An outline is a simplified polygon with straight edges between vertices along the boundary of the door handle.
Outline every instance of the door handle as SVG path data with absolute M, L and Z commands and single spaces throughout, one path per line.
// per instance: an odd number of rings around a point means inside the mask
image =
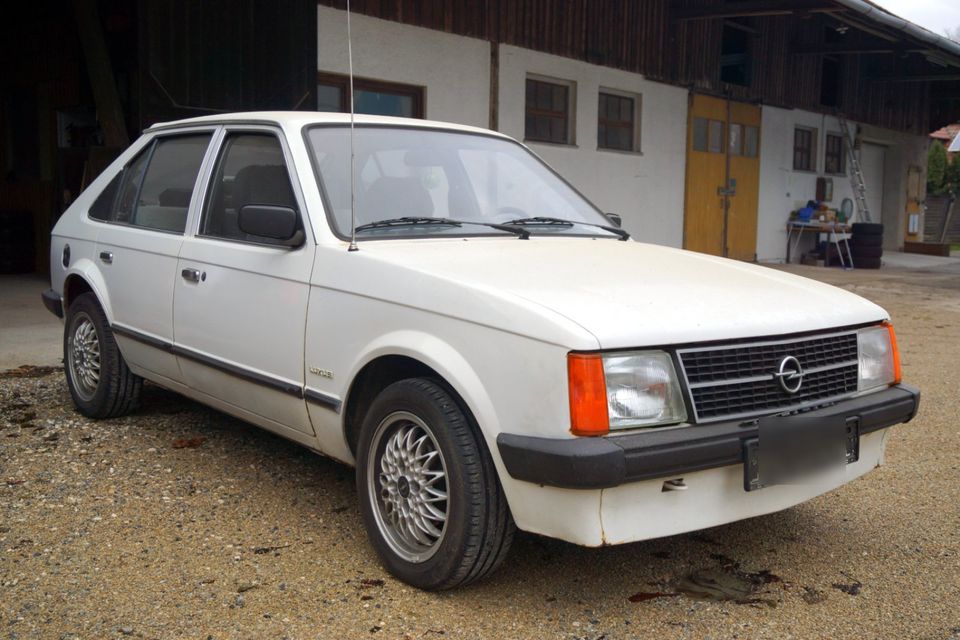
M 191 268 L 186 268 L 181 271 L 181 276 L 187 281 L 199 283 L 201 279 L 201 274 L 199 270 Z
M 98 255 L 101 261 L 106 264 L 112 264 L 113 260 L 113 253 L 108 251 L 103 251 Z

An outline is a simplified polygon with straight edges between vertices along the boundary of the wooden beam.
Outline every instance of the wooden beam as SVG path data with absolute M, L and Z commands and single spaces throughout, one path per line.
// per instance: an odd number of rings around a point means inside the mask
M 675 21 L 685 21 L 717 19 L 743 17 L 789 15 L 796 13 L 832 13 L 843 12 L 843 8 L 831 3 L 820 0 L 786 0 L 779 2 L 771 2 L 767 0 L 744 0 L 739 2 L 700 7 L 677 9 L 671 11 L 670 18 Z
M 879 83 L 903 83 L 926 82 L 935 82 L 960 81 L 960 74 L 927 74 L 923 75 L 908 75 L 898 76 L 876 77 L 868 79 L 872 82 Z
M 852 19 L 841 13 L 837 13 L 832 16 L 837 20 L 860 31 L 870 34 L 890 42 L 899 42 L 900 38 L 880 29 L 869 26 L 858 20 Z
M 499 125 L 499 84 L 500 60 L 499 43 L 491 39 L 490 44 L 489 96 L 489 113 L 488 128 L 497 132 Z
M 757 36 L 760 34 L 760 30 L 756 28 L 743 24 L 734 20 L 724 20 L 724 26 L 743 31 L 752 35 Z
M 105 146 L 110 147 L 125 148 L 129 143 L 125 120 L 111 64 L 105 42 L 95 0 L 73 0 L 73 7 L 97 113 L 97 119 L 103 129 Z
M 883 45 L 829 44 L 816 44 L 812 45 L 793 45 L 788 52 L 795 55 L 842 55 L 865 54 L 903 54 L 926 51 L 925 49 L 913 48 L 902 48 L 889 44 Z

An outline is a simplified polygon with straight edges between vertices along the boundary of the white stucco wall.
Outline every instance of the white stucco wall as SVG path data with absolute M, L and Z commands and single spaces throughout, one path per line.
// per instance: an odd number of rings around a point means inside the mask
M 530 147 L 604 211 L 619 213 L 623 217 L 624 227 L 639 240 L 678 247 L 682 245 L 686 129 L 688 92 L 684 89 L 646 80 L 639 75 L 507 45 L 500 45 L 499 130 L 523 141 L 525 112 L 525 82 L 528 74 L 576 82 L 575 146 L 530 142 Z M 641 153 L 629 153 L 597 149 L 598 91 L 602 87 L 641 95 Z
M 425 118 L 483 127 L 489 126 L 490 48 L 486 41 L 383 20 L 353 13 L 351 17 L 352 42 L 355 76 L 424 87 Z M 318 71 L 346 74 L 348 70 L 346 12 L 318 5 Z
M 766 106 L 762 109 L 760 191 L 759 198 L 757 254 L 759 261 L 781 262 L 785 259 L 786 241 L 786 223 L 789 213 L 816 197 L 816 177 L 823 176 L 833 178 L 834 194 L 830 206 L 838 209 L 844 197 L 854 198 L 849 178 L 845 175 L 828 175 L 824 173 L 824 152 L 827 133 L 840 134 L 840 127 L 837 118 L 807 111 L 784 109 Z M 894 249 L 902 247 L 906 200 L 907 172 L 910 165 L 924 166 L 925 137 L 863 125 L 860 139 L 885 146 L 883 212 L 870 212 L 874 220 L 885 222 L 885 248 Z M 817 129 L 816 172 L 793 171 L 793 138 L 796 125 Z M 812 240 L 804 238 L 799 251 L 811 248 Z M 793 254 L 790 259 L 797 260 L 800 256 Z M 867 189 L 878 188 L 867 183 Z M 850 121 L 851 131 L 856 124 Z M 847 161 L 847 172 L 851 169 Z
M 688 89 L 648 81 L 640 75 L 508 45 L 499 45 L 498 129 L 520 140 L 524 140 L 525 84 L 528 74 L 575 83 L 575 145 L 557 145 L 532 142 L 528 145 L 604 211 L 620 213 L 625 227 L 639 240 L 682 247 Z M 359 77 L 423 86 L 426 118 L 485 127 L 489 126 L 490 50 L 489 42 L 354 14 L 352 20 L 355 75 Z M 812 112 L 763 106 L 757 252 L 759 261 L 784 261 L 786 238 L 785 223 L 789 213 L 815 197 L 816 177 L 823 175 L 826 133 L 840 133 L 837 119 Z M 885 147 L 883 212 L 874 212 L 874 219 L 886 223 L 885 247 L 898 248 L 903 245 L 907 171 L 911 165 L 925 167 L 926 138 L 864 125 L 860 138 Z M 598 94 L 601 87 L 641 95 L 641 149 L 638 154 L 596 149 Z M 346 12 L 318 5 L 318 71 L 347 74 Z M 793 132 L 796 125 L 817 129 L 816 172 L 793 171 Z M 834 197 L 830 204 L 836 207 L 853 193 L 847 176 L 834 176 Z

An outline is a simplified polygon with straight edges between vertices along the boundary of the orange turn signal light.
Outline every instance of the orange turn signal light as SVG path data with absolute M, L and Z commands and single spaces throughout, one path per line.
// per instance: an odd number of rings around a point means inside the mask
M 882 325 L 888 330 L 889 333 L 893 359 L 894 373 L 894 384 L 899 384 L 902 380 L 902 370 L 900 356 L 893 324 L 885 320 Z
M 568 358 L 568 379 L 571 425 L 571 433 L 580 436 L 601 436 L 609 433 L 609 422 L 604 371 L 602 358 L 600 354 L 569 353 Z

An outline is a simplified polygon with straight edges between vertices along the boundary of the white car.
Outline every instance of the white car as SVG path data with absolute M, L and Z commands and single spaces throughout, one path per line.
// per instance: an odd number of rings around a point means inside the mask
M 914 417 L 920 392 L 900 383 L 899 355 L 886 311 L 844 290 L 757 266 L 634 241 L 523 145 L 496 132 L 438 122 L 357 116 L 355 132 L 355 188 L 351 190 L 351 132 L 347 115 L 311 113 L 248 113 L 198 118 L 153 126 L 102 173 L 61 218 L 52 232 L 52 288 L 42 296 L 49 310 L 65 319 L 64 348 L 68 386 L 79 412 L 98 419 L 134 411 L 144 378 L 354 466 L 362 515 L 373 546 L 388 570 L 409 584 L 432 590 L 462 585 L 490 573 L 506 556 L 515 527 L 587 546 L 618 544 L 695 530 L 787 508 L 848 482 L 881 464 L 888 428 Z M 356 243 L 350 243 L 353 207 Z

